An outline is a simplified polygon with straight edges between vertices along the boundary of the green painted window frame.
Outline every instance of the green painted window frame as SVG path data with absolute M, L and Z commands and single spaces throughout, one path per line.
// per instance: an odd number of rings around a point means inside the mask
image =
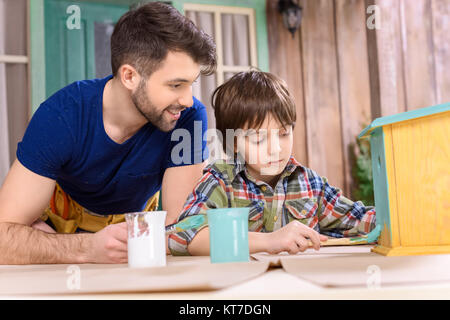
M 35 112 L 39 106 L 46 98 L 46 87 L 45 82 L 46 78 L 45 65 L 45 41 L 44 34 L 45 36 L 44 25 L 44 0 L 29 0 L 29 33 L 30 37 L 29 41 L 30 49 L 30 64 L 29 68 L 30 72 L 30 91 L 31 115 Z
M 31 115 L 35 112 L 41 103 L 47 98 L 46 93 L 46 74 L 45 51 L 44 0 L 28 0 L 30 9 L 29 14 L 30 54 L 30 79 Z M 269 71 L 269 58 L 267 33 L 266 4 L 266 0 L 172 0 L 172 5 L 184 14 L 184 4 L 188 3 L 224 6 L 229 6 L 251 8 L 255 10 L 256 33 L 257 48 L 258 68 L 264 71 Z M 106 0 L 105 2 L 113 4 L 116 3 L 124 3 L 124 0 Z M 100 2 L 99 0 L 95 1 L 92 2 Z

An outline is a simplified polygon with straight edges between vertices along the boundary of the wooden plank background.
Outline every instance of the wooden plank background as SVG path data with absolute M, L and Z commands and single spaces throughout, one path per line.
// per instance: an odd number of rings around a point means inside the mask
M 353 185 L 351 170 L 354 165 L 354 154 L 356 137 L 364 127 L 375 118 L 450 101 L 450 22 L 450 0 L 300 0 L 299 5 L 303 8 L 301 26 L 293 38 L 284 27 L 277 6 L 278 0 L 268 0 L 266 4 L 269 47 L 270 71 L 285 79 L 297 102 L 297 120 L 294 143 L 294 156 L 301 162 L 329 179 L 331 184 L 340 188 L 349 196 Z M 373 12 L 367 13 L 367 7 L 374 4 L 379 9 L 380 29 L 368 29 L 366 22 Z
M 332 181 L 344 182 L 344 173 L 342 169 L 343 159 L 341 143 L 342 139 L 338 80 L 338 71 L 336 57 L 336 43 L 334 29 L 334 10 L 332 1 L 325 0 L 307 1 L 300 2 L 305 11 L 309 13 L 309 18 L 302 21 L 304 28 L 300 29 L 301 33 L 303 55 L 302 55 L 306 119 L 305 124 L 307 132 L 307 151 L 309 162 L 309 166 L 321 174 L 326 176 Z M 334 137 L 334 139 L 328 139 L 324 137 Z M 329 161 L 332 159 L 338 159 L 338 161 Z M 298 123 L 302 120 L 298 119 Z

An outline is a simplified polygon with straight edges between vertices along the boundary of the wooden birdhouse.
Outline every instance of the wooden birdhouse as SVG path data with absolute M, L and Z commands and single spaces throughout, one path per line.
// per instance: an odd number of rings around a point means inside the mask
M 390 256 L 450 253 L 450 103 L 448 103 L 397 114 L 376 119 L 360 133 L 359 138 L 370 138 L 377 225 L 381 225 L 382 231 L 377 244 L 371 251 Z

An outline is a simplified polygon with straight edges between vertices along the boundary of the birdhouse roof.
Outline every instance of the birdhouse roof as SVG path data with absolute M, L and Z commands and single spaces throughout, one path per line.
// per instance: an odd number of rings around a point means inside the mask
M 422 108 L 400 113 L 383 117 L 378 118 L 376 119 L 358 135 L 358 139 L 367 138 L 375 128 L 391 124 L 419 118 L 429 116 L 431 115 L 450 111 L 450 103 L 443 104 Z

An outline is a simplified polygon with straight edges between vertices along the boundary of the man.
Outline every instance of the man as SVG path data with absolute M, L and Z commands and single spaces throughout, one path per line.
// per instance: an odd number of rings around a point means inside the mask
M 172 7 L 163 3 L 153 2 L 126 13 L 117 23 L 111 38 L 111 58 L 113 75 L 106 78 L 76 82 L 60 90 L 43 103 L 35 113 L 17 150 L 17 157 L 0 191 L 0 264 L 70 263 L 127 263 L 127 229 L 122 213 L 148 209 L 148 200 L 161 188 L 163 210 L 167 211 L 167 224 L 176 220 L 188 195 L 201 175 L 206 154 L 204 141 L 200 142 L 201 148 L 191 148 L 191 163 L 180 163 L 173 159 L 172 150 L 178 142 L 171 139 L 173 130 L 188 130 L 192 137 L 192 146 L 198 145 L 193 139 L 200 139 L 207 128 L 205 107 L 192 96 L 191 86 L 199 75 L 212 73 L 216 65 L 215 46 L 212 39 Z M 195 121 L 201 123 L 201 133 L 194 135 Z M 47 218 L 47 224 L 40 219 L 44 210 Z

